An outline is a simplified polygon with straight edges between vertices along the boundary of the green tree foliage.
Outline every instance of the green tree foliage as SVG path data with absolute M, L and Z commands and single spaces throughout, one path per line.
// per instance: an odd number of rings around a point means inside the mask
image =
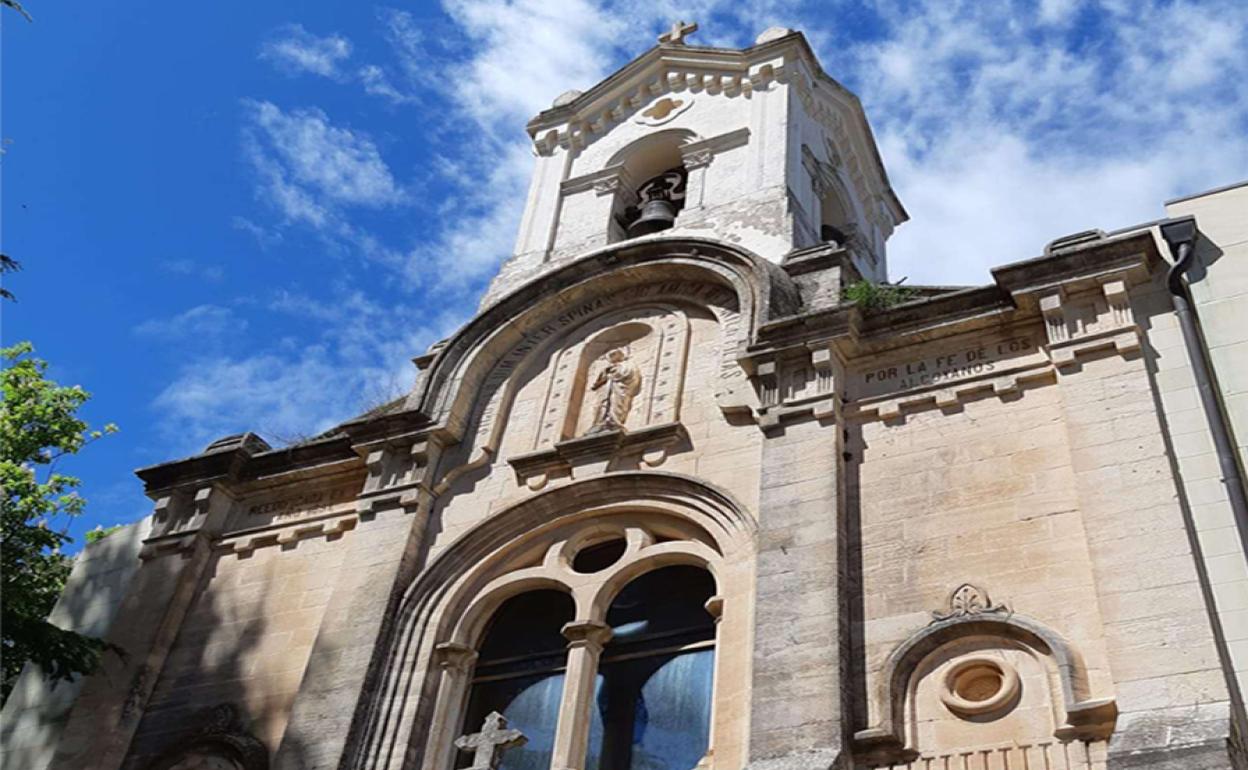
M 6 273 L 15 272 L 21 269 L 20 263 L 6 254 L 0 253 L 0 276 Z M 7 289 L 0 287 L 0 299 L 6 299 L 11 301 L 15 301 L 15 296 Z
M 95 668 L 106 642 L 60 628 L 47 621 L 73 563 L 58 549 L 71 539 L 53 524 L 81 514 L 86 501 L 76 493 L 79 479 L 55 472 L 56 461 L 117 428 L 110 424 L 102 430 L 91 430 L 75 413 L 91 396 L 79 386 L 64 387 L 46 378 L 47 363 L 32 356 L 33 346 L 25 342 L 0 350 L 5 365 L 1 377 L 4 401 L 0 413 L 0 543 L 0 630 L 3 658 L 3 695 L 6 699 L 25 661 L 35 662 L 50 679 L 67 679 Z

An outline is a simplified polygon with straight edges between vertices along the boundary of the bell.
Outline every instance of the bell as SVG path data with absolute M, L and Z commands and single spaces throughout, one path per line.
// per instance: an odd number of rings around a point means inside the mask
M 643 203 L 639 216 L 628 228 L 629 237 L 635 237 L 661 231 L 673 227 L 676 216 L 676 208 L 672 201 L 665 198 L 652 198 Z

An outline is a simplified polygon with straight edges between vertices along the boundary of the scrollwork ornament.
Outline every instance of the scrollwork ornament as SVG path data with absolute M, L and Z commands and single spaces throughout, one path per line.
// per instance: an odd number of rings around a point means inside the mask
M 947 609 L 943 612 L 933 611 L 933 623 L 945 621 L 952 619 L 985 614 L 1011 613 L 1009 609 L 1004 603 L 993 603 L 987 592 L 970 583 L 964 583 L 952 591 L 949 597 Z

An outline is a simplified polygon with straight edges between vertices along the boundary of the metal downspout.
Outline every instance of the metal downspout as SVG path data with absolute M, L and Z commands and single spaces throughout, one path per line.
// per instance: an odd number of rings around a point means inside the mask
M 1248 498 L 1234 443 L 1228 428 L 1228 418 L 1217 390 L 1198 318 L 1193 311 L 1191 297 L 1184 276 L 1193 264 L 1195 255 L 1194 246 L 1197 230 L 1194 218 L 1186 217 L 1160 224 L 1161 234 L 1169 246 L 1174 262 L 1167 275 L 1167 285 L 1172 296 L 1176 314 L 1193 371 L 1203 408 L 1213 439 L 1224 486 L 1231 506 L 1243 554 L 1248 560 Z

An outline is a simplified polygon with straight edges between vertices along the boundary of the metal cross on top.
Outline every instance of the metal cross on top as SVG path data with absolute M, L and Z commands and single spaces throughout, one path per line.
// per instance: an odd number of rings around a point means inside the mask
M 677 45 L 685 45 L 684 38 L 692 34 L 698 30 L 698 23 L 687 23 L 682 20 L 672 24 L 670 30 L 660 35 L 658 39 L 659 43 L 667 43 Z
M 507 749 L 521 746 L 527 743 L 527 738 L 518 729 L 508 729 L 506 717 L 497 712 L 491 712 L 486 717 L 479 732 L 459 737 L 455 742 L 455 746 L 461 750 L 474 753 L 472 766 L 467 770 L 497 770 L 502 758 L 502 752 Z

